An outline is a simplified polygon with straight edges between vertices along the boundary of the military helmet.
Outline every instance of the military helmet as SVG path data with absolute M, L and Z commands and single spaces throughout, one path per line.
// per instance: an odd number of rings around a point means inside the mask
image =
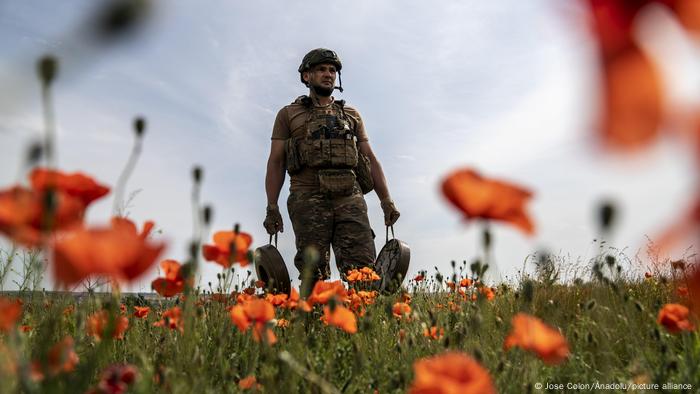
M 324 48 L 316 48 L 307 53 L 304 57 L 298 69 L 301 82 L 305 84 L 302 73 L 309 70 L 314 66 L 319 64 L 326 63 L 333 64 L 339 72 L 342 68 L 342 64 L 340 59 L 334 51 Z

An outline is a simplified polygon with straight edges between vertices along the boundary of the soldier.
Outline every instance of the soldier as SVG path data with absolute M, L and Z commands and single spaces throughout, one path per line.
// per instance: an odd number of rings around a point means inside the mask
M 277 202 L 285 177 L 285 169 L 290 175 L 290 192 L 287 205 L 296 240 L 296 252 L 294 263 L 300 273 L 302 297 L 306 297 L 317 280 L 327 279 L 330 275 L 330 246 L 332 244 L 337 266 L 344 280 L 347 270 L 368 266 L 373 267 L 375 258 L 374 235 L 369 223 L 366 204 L 363 195 L 374 189 L 380 200 L 386 226 L 393 225 L 400 215 L 391 198 L 381 165 L 372 151 L 364 125 L 358 111 L 332 96 L 333 89 L 343 92 L 340 76 L 342 63 L 334 51 L 318 47 L 305 55 L 298 69 L 301 82 L 309 88 L 309 94 L 297 98 L 293 103 L 282 108 L 278 113 L 273 127 L 271 149 L 267 165 L 265 184 L 267 199 L 267 214 L 263 224 L 269 235 L 283 231 L 283 222 Z M 341 86 L 335 87 L 337 76 Z

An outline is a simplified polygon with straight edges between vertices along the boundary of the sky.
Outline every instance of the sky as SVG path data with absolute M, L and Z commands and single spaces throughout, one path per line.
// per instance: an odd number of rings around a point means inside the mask
M 599 78 L 593 42 L 578 3 L 553 0 L 510 1 L 443 1 L 438 5 L 420 1 L 300 2 L 154 1 L 144 25 L 127 40 L 97 46 L 84 26 L 96 3 L 89 0 L 7 0 L 0 3 L 0 92 L 11 92 L 0 97 L 0 188 L 25 180 L 22 164 L 28 144 L 41 138 L 43 129 L 39 90 L 33 63 L 43 54 L 55 54 L 61 63 L 54 89 L 59 169 L 85 172 L 113 186 L 127 160 L 133 141 L 131 126 L 134 116 L 145 116 L 147 125 L 142 155 L 127 185 L 127 193 L 136 192 L 128 216 L 138 223 L 154 219 L 158 232 L 155 237 L 169 242 L 164 257 L 185 261 L 192 232 L 191 169 L 197 164 L 204 169 L 201 200 L 214 208 L 211 231 L 229 229 L 236 223 L 253 236 L 255 248 L 269 240 L 262 225 L 266 203 L 264 180 L 272 126 L 277 110 L 308 91 L 300 82 L 297 67 L 308 50 L 323 46 L 335 50 L 343 62 L 343 93 L 334 93 L 361 112 L 373 148 L 382 165 L 401 217 L 394 227 L 396 236 L 411 247 L 410 277 L 421 271 L 451 273 L 450 260 L 470 262 L 481 255 L 479 223 L 467 222 L 440 195 L 440 181 L 453 169 L 474 167 L 485 176 L 514 182 L 535 192 L 528 208 L 538 232 L 529 238 L 513 227 L 494 222 L 491 281 L 509 280 L 535 268 L 525 258 L 539 250 L 547 250 L 583 267 L 599 252 L 595 212 L 601 201 L 614 200 L 620 219 L 607 244 L 632 257 L 645 248 L 647 241 L 676 219 L 693 195 L 692 158 L 687 148 L 666 139 L 640 155 L 608 155 L 596 150 L 594 129 Z M 679 28 L 661 14 L 659 23 L 639 31 L 651 39 L 645 49 L 660 56 L 672 100 L 698 101 L 700 49 L 679 37 Z M 277 244 L 293 279 L 298 274 L 292 263 L 295 250 L 293 234 L 286 210 L 288 178 L 279 199 L 286 227 Z M 383 216 L 375 193 L 366 196 L 378 251 L 384 243 Z M 112 193 L 89 209 L 87 221 L 98 226 L 110 220 Z M 219 265 L 204 263 L 200 283 L 214 282 Z M 131 285 L 129 290 L 148 291 L 156 268 Z M 644 261 L 629 269 L 645 270 Z M 43 285 L 53 287 L 49 272 Z

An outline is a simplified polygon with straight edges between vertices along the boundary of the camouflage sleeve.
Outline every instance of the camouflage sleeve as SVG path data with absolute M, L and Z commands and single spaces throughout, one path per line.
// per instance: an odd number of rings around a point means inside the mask
M 356 134 L 359 142 L 368 141 L 368 136 L 365 128 L 364 123 L 359 113 L 355 108 L 348 106 L 345 107 L 347 116 L 349 117 L 354 125 Z
M 278 113 L 274 122 L 272 134 L 271 139 L 273 140 L 277 139 L 281 140 L 285 140 L 289 138 L 291 134 L 290 130 L 289 121 L 289 117 L 287 111 L 287 107 L 283 107 Z

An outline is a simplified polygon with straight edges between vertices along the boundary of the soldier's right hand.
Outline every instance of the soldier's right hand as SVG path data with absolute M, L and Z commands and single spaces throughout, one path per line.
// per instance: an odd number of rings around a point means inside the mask
M 267 211 L 265 220 L 264 220 L 263 224 L 268 234 L 272 235 L 278 232 L 283 232 L 283 224 L 282 217 L 280 213 L 279 208 L 276 204 L 268 204 L 266 211 Z

